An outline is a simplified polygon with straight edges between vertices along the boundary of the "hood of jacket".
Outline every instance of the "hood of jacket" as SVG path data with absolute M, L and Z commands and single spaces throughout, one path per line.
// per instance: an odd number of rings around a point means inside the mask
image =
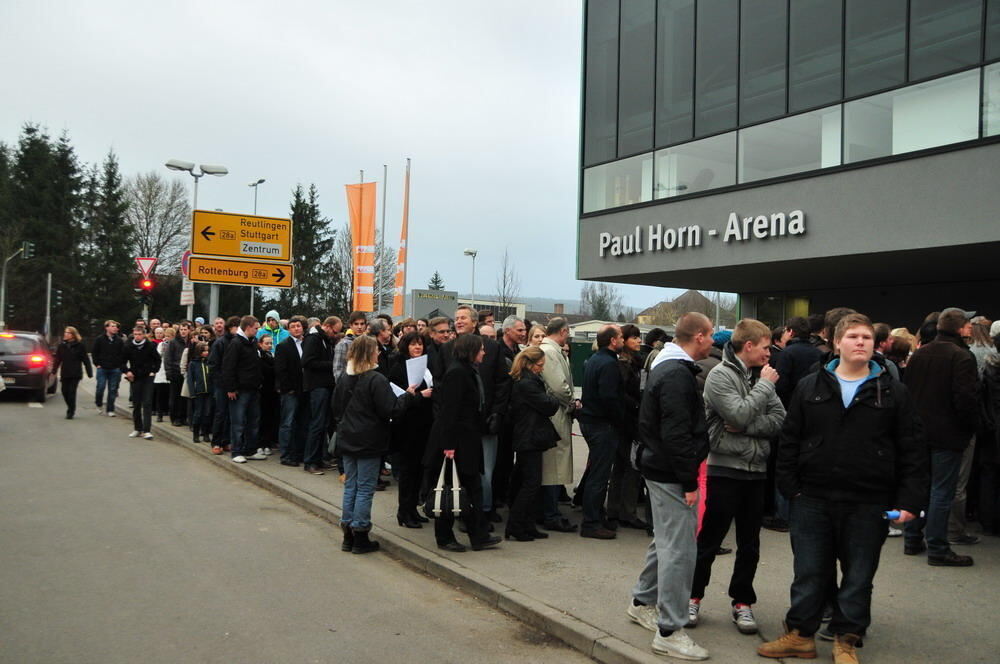
M 685 360 L 693 363 L 694 361 L 680 346 L 673 342 L 669 342 L 664 345 L 662 349 L 653 361 L 650 367 L 650 372 L 662 362 L 673 359 L 678 360 Z

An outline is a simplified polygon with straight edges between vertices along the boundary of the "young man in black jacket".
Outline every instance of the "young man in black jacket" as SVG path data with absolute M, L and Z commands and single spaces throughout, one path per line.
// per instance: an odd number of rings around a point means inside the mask
M 122 354 L 122 361 L 126 372 L 124 377 L 131 382 L 134 406 L 133 411 L 134 430 L 128 435 L 131 437 L 141 437 L 152 440 L 151 427 L 151 413 L 154 377 L 160 367 L 161 359 L 155 345 L 146 339 L 146 327 L 137 325 L 133 331 L 133 338 L 125 344 Z
M 645 480 L 650 496 L 654 534 L 627 613 L 632 620 L 656 633 L 651 646 L 655 652 L 690 660 L 703 660 L 709 657 L 708 651 L 692 641 L 683 628 L 688 622 L 688 608 L 697 553 L 696 541 L 699 467 L 709 453 L 708 429 L 704 405 L 696 378 L 702 369 L 695 363 L 707 357 L 712 345 L 712 321 L 701 313 L 686 313 L 677 321 L 674 342 L 666 343 L 653 362 L 640 407 L 639 424 L 640 445 L 636 451 L 636 465 Z
M 331 398 L 335 382 L 333 369 L 338 318 L 330 316 L 312 333 L 306 334 L 302 344 L 301 362 L 303 373 L 302 387 L 310 409 L 310 420 L 307 439 L 304 452 L 304 471 L 318 475 L 324 474 L 324 470 L 332 467 L 324 462 L 323 458 L 328 446 L 328 428 Z
M 780 437 L 776 475 L 781 492 L 791 501 L 790 534 L 794 558 L 794 578 L 791 589 L 791 605 L 785 619 L 786 634 L 757 648 L 760 655 L 773 658 L 816 658 L 814 634 L 818 630 L 839 560 L 842 577 L 828 630 L 835 636 L 833 652 L 835 664 L 857 664 L 856 649 L 869 624 L 872 584 L 887 533 L 886 510 L 898 510 L 898 524 L 910 521 L 927 506 L 927 454 L 908 389 L 872 360 L 875 330 L 867 317 L 854 313 L 842 317 L 832 337 L 840 356 L 801 380 L 792 396 Z
M 232 462 L 243 463 L 249 460 L 263 460 L 267 458 L 265 454 L 256 452 L 260 420 L 260 389 L 262 382 L 261 362 L 256 344 L 255 336 L 259 328 L 259 322 L 254 316 L 242 316 L 236 333 L 226 346 L 222 367 L 222 384 L 228 399 Z
M 125 340 L 119 333 L 119 325 L 117 321 L 107 320 L 104 324 L 105 333 L 93 341 L 92 358 L 96 373 L 97 383 L 96 387 L 95 402 L 98 411 L 111 417 L 115 417 L 115 404 L 123 371 L 123 353 Z M 107 398 L 105 411 L 103 397 L 107 385 Z
M 280 464 L 290 466 L 299 466 L 302 462 L 310 418 L 309 400 L 303 391 L 302 355 L 306 320 L 301 316 L 293 316 L 289 321 L 287 326 L 290 336 L 280 343 L 275 349 L 275 370 L 277 387 L 281 402 L 279 434 Z
M 226 348 L 236 334 L 240 324 L 240 317 L 232 316 L 224 321 L 224 332 L 211 343 L 208 361 L 208 366 L 218 379 L 214 381 L 213 390 L 213 396 L 212 453 L 221 455 L 229 445 L 230 439 L 229 402 L 228 396 L 220 378 L 222 374 L 224 356 Z

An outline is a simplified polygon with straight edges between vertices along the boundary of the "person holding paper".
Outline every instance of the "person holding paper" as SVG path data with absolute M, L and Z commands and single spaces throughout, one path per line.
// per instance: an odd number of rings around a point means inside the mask
M 409 528 L 421 528 L 427 519 L 418 514 L 417 508 L 423 474 L 423 460 L 433 419 L 432 401 L 423 398 L 392 422 L 390 448 L 394 468 L 400 467 L 397 517 L 398 525 Z M 432 381 L 426 377 L 428 357 L 422 336 L 414 331 L 403 336 L 398 345 L 398 351 L 389 370 L 390 385 L 397 390 L 404 390 L 413 384 L 419 393 L 430 397 Z

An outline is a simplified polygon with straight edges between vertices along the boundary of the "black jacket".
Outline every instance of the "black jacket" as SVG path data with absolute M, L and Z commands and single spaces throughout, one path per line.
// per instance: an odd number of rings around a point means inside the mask
M 375 368 L 358 375 L 349 370 L 341 378 L 334 391 L 333 402 L 333 416 L 337 424 L 337 453 L 360 457 L 380 457 L 388 452 L 390 437 L 390 420 L 401 416 L 413 400 L 421 397 L 408 394 L 396 396 L 391 389 L 388 379 Z
M 82 378 L 84 366 L 88 377 L 93 375 L 90 359 L 83 344 L 76 341 L 68 342 L 63 340 L 56 349 L 52 373 L 54 374 L 62 367 L 61 380 L 76 380 Z
M 255 341 L 237 334 L 226 344 L 221 375 L 221 385 L 225 392 L 256 391 L 260 389 L 262 382 L 262 371 L 260 359 Z
M 156 344 L 147 339 L 139 348 L 130 340 L 124 344 L 122 356 L 125 372 L 131 371 L 135 379 L 152 378 L 160 368 L 161 360 Z
M 779 375 L 779 379 L 776 385 L 776 392 L 783 405 L 787 408 L 791 396 L 798 382 L 804 377 L 815 370 L 815 366 L 822 356 L 822 351 L 808 339 L 795 337 L 789 340 L 774 366 Z
M 483 467 L 482 435 L 485 421 L 484 400 L 479 387 L 480 382 L 476 377 L 476 368 L 467 362 L 455 361 L 447 371 L 441 384 L 435 378 L 434 393 L 439 404 L 423 463 L 429 468 L 439 468 L 442 457 L 441 450 L 455 449 L 455 460 L 460 474 L 482 474 Z
M 319 329 L 314 333 L 306 334 L 303 343 L 303 354 L 301 358 L 301 362 L 303 373 L 302 388 L 305 392 L 317 388 L 333 388 L 335 383 L 333 372 L 334 341 L 328 337 L 323 330 Z
M 211 343 L 208 361 L 209 367 L 214 371 L 217 376 L 221 375 L 226 347 L 232 340 L 234 335 L 227 332 L 222 336 L 217 338 Z
M 303 374 L 301 360 L 294 338 L 290 336 L 277 345 L 274 356 L 275 380 L 277 389 L 281 394 L 292 393 L 297 394 L 303 392 Z
M 483 433 L 489 433 L 488 421 L 492 417 L 496 427 L 502 426 L 500 421 L 507 413 L 510 396 L 510 378 L 505 357 L 499 345 L 494 339 L 483 338 L 485 352 L 483 361 L 476 369 L 482 381 L 484 402 Z M 457 363 L 454 359 L 453 352 L 454 341 L 450 341 L 438 347 L 429 360 L 435 388 L 440 388 L 447 379 L 448 372 Z M 435 389 L 435 403 L 441 393 L 440 389 Z
M 800 494 L 835 501 L 877 504 L 886 508 L 897 507 L 917 514 L 927 506 L 929 487 L 927 450 L 908 388 L 875 365 L 870 378 L 861 385 L 848 408 L 843 405 L 840 387 L 831 364 L 802 379 L 793 394 L 780 436 L 776 469 L 776 484 L 787 498 Z
M 701 370 L 695 363 L 684 359 L 669 359 L 660 362 L 650 373 L 643 395 L 639 418 L 639 433 L 641 445 L 639 468 L 644 478 L 658 482 L 680 484 L 685 492 L 695 491 L 698 487 L 697 479 L 700 465 L 707 457 L 709 450 L 709 439 L 704 405 L 696 377 Z
M 406 461 L 418 467 L 422 464 L 433 420 L 433 410 L 432 399 L 419 398 L 415 400 L 411 406 L 399 417 L 392 419 L 390 449 L 403 454 Z M 403 390 L 409 387 L 405 361 L 409 359 L 398 353 L 392 359 L 388 379 Z M 426 382 L 422 381 L 416 390 L 419 392 L 427 388 Z
M 94 366 L 105 369 L 119 369 L 124 370 L 124 361 L 123 352 L 126 341 L 123 337 L 119 335 L 109 338 L 107 334 L 101 334 L 94 342 L 92 352 L 92 357 Z
M 168 380 L 175 380 L 181 377 L 180 362 L 184 351 L 188 344 L 178 335 L 168 342 L 168 344 L 164 351 L 162 359 L 164 370 Z
M 1000 459 L 1000 356 L 996 355 L 986 357 L 981 382 L 980 400 L 981 404 L 980 433 L 977 439 L 977 447 L 983 463 L 997 463 Z
M 933 448 L 957 451 L 965 450 L 976 430 L 978 415 L 977 384 L 978 373 L 975 358 L 959 336 L 940 330 L 935 340 L 918 348 L 908 360 L 905 375 L 905 383 L 912 394 L 915 406 L 923 423 L 928 444 Z
M 275 363 L 275 357 L 268 351 L 259 348 L 259 354 L 262 380 L 261 385 L 261 391 L 262 397 L 271 399 L 271 403 L 277 405 L 277 399 Z
M 546 392 L 545 384 L 539 376 L 526 370 L 519 380 L 512 380 L 510 411 L 512 421 L 512 444 L 515 452 L 544 451 L 555 446 L 560 437 L 550 419 L 559 409 L 559 403 L 555 397 Z
M 585 362 L 582 392 L 582 408 L 579 412 L 579 419 L 583 423 L 609 422 L 620 432 L 624 431 L 625 406 L 623 396 L 624 388 L 617 354 L 607 348 L 601 348 Z
M 640 375 L 644 362 L 638 353 L 630 355 L 624 353 L 619 356 L 618 367 L 622 377 L 624 416 L 623 443 L 630 445 L 632 441 L 638 439 L 638 418 L 641 401 Z

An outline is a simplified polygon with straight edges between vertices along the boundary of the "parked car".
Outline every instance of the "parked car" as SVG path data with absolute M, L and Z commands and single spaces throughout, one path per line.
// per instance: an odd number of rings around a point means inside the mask
M 5 388 L 9 390 L 30 390 L 34 399 L 41 403 L 45 402 L 46 394 L 55 393 L 57 378 L 53 371 L 53 355 L 44 338 L 37 333 L 14 331 L 0 332 L 0 372 Z

